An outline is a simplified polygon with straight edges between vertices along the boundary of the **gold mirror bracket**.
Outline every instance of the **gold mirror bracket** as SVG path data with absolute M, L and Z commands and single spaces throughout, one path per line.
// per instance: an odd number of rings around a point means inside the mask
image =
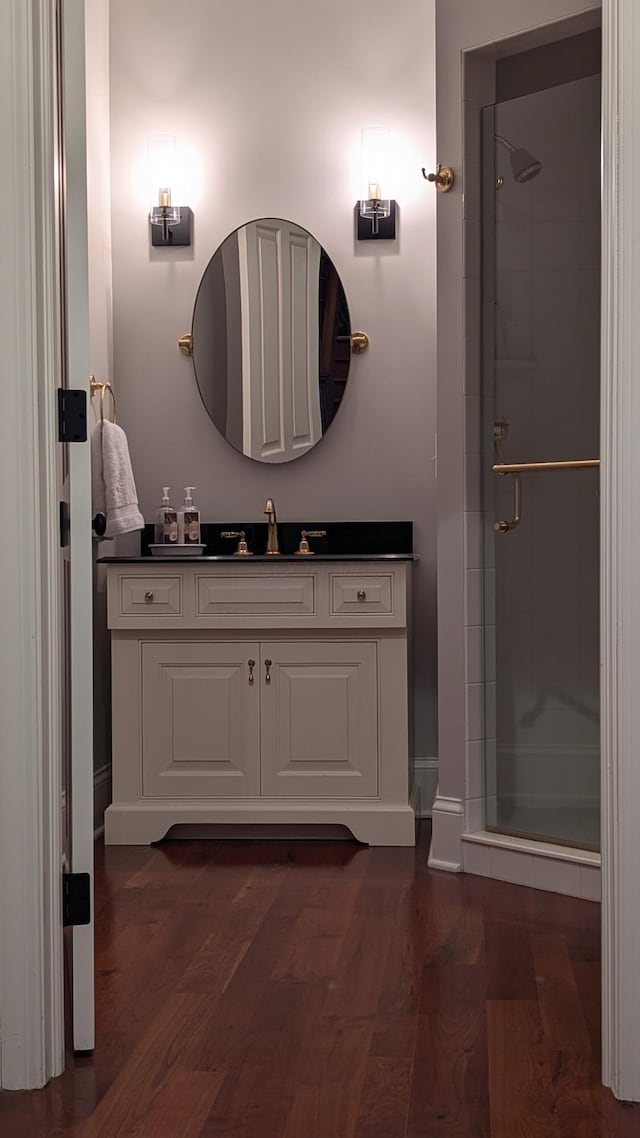
M 191 333 L 187 333 L 178 340 L 178 347 L 184 355 L 191 356 L 192 354 L 192 337 Z
M 362 354 L 368 350 L 370 341 L 368 336 L 366 333 L 358 331 L 353 333 L 351 336 L 351 349 L 354 354 Z
M 436 172 L 427 174 L 425 168 L 422 168 L 423 177 L 430 182 L 435 183 L 436 189 L 440 192 L 447 192 L 452 188 L 455 179 L 452 168 L 438 164 Z

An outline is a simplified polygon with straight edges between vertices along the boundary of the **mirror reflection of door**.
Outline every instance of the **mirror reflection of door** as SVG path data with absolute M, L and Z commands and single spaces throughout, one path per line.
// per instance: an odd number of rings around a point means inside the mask
M 318 242 L 303 227 L 281 219 L 261 219 L 245 225 L 226 238 L 207 266 L 196 297 L 193 322 L 193 360 L 199 391 L 211 419 L 230 444 L 253 460 L 284 463 L 307 453 L 323 436 L 338 410 L 347 382 L 351 351 L 351 330 L 345 294 L 335 267 Z
M 321 436 L 318 347 L 320 246 L 307 232 L 286 221 L 256 221 L 238 231 L 242 340 L 243 452 L 252 458 L 267 461 L 280 461 L 283 455 L 293 456 L 311 449 Z

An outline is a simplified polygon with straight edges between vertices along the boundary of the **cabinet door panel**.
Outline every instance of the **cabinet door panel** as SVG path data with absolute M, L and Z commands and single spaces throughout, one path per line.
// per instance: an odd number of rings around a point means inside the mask
M 224 644 L 153 642 L 142 645 L 142 671 L 143 795 L 151 797 L 219 797 L 259 795 L 260 791 L 259 757 L 260 751 L 260 702 L 258 668 L 259 644 L 229 643 Z M 249 660 L 256 661 L 254 683 L 250 682 Z
M 377 649 L 375 642 L 273 643 L 262 644 L 262 794 L 266 796 L 306 797 L 374 797 L 378 792 Z M 270 680 L 266 683 L 267 661 Z

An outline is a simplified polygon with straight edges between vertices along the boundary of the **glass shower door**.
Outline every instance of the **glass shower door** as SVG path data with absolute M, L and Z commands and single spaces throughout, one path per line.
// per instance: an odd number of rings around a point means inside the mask
M 483 114 L 483 495 L 485 547 L 485 760 L 486 828 L 589 848 L 599 847 L 599 494 L 600 154 L 600 78 L 594 76 L 486 108 Z

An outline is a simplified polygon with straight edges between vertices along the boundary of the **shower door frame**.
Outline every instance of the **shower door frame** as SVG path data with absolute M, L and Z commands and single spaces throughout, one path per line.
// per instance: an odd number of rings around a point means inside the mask
M 587 9 L 575 0 L 563 0 L 561 16 L 557 0 L 538 0 L 533 30 L 529 0 L 515 0 L 506 8 L 489 12 L 465 0 L 437 0 L 436 37 L 439 160 L 453 166 L 457 180 L 452 193 L 438 196 L 438 374 L 445 378 L 438 388 L 438 532 L 439 782 L 433 809 L 433 833 L 429 864 L 440 869 L 472 872 L 589 897 L 600 874 L 598 855 L 500 835 L 483 833 L 482 766 L 478 759 L 480 733 L 469 728 L 477 711 L 469 678 L 468 628 L 470 611 L 477 602 L 477 561 L 469 561 L 478 539 L 469 523 L 468 493 L 474 482 L 470 435 L 477 430 L 478 401 L 480 290 L 474 272 L 473 181 L 462 177 L 463 145 L 469 108 L 494 101 L 471 62 L 482 53 L 517 52 L 571 34 L 552 26 L 580 22 L 575 31 L 595 26 L 595 4 Z M 640 253 L 636 218 L 640 196 L 640 151 L 634 156 L 633 123 L 640 115 L 640 78 L 636 63 L 640 50 L 640 7 L 635 0 L 603 0 L 602 119 L 601 500 L 601 721 L 603 982 L 603 1036 L 602 1079 L 618 1098 L 640 1101 L 640 990 L 634 973 L 640 938 L 640 882 L 635 868 L 640 860 L 640 766 L 634 753 L 640 736 L 640 706 L 634 678 L 640 674 L 640 607 L 636 582 L 640 552 L 640 470 L 640 389 L 633 374 L 640 356 Z M 480 161 L 466 150 L 466 160 Z

